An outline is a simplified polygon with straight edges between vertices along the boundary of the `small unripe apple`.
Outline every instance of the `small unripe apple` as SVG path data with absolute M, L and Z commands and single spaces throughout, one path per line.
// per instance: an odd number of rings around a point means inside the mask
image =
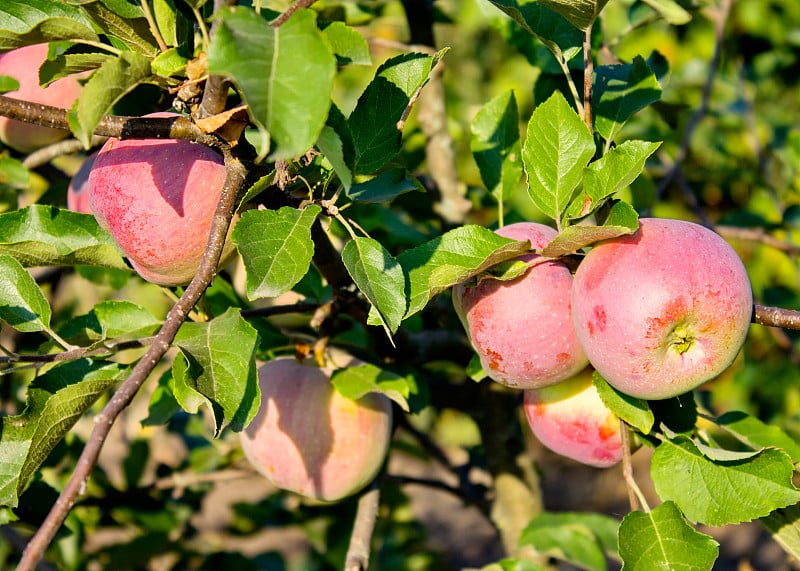
M 561 455 L 591 466 L 603 468 L 615 465 L 621 461 L 623 451 L 619 418 L 603 403 L 592 381 L 592 369 L 590 368 L 568 380 L 543 388 L 524 391 L 524 409 L 531 431 L 544 446 Z
M 88 214 L 92 214 L 91 206 L 89 202 L 88 183 L 88 178 L 96 157 L 94 154 L 85 159 L 72 178 L 68 186 L 67 195 L 67 208 L 75 212 Z
M 632 235 L 605 241 L 592 248 L 577 270 L 572 291 L 572 308 L 575 330 L 591 363 L 613 387 L 629 395 L 650 400 L 670 398 L 684 393 L 717 376 L 732 364 L 746 337 L 753 310 L 752 292 L 745 267 L 733 248 L 719 235 L 704 227 L 687 221 L 660 219 L 641 219 L 639 230 Z
M 11 98 L 63 108 L 70 108 L 80 94 L 81 86 L 74 76 L 59 79 L 51 83 L 46 88 L 39 85 L 39 69 L 47 58 L 48 44 L 37 44 L 15 49 L 0 55 L 0 74 L 14 77 L 19 82 L 19 89 L 2 94 Z M 68 136 L 70 131 L 50 128 L 0 117 L 0 140 L 5 144 L 21 152 L 27 153 L 60 140 Z
M 146 280 L 157 284 L 170 286 L 188 283 L 196 272 L 207 244 L 214 213 L 227 176 L 222 157 L 207 146 L 184 140 L 164 139 L 129 139 L 121 141 L 113 138 L 108 140 L 98 152 L 89 176 L 89 199 L 92 211 L 100 224 L 109 231 L 138 274 Z M 149 117 L 178 117 L 171 113 L 155 113 Z M 225 252 L 231 252 L 232 246 L 228 241 Z
M 253 466 L 278 488 L 295 492 L 311 499 L 332 502 L 358 492 L 375 477 L 387 455 L 391 435 L 392 411 L 390 400 L 382 394 L 370 393 L 355 401 L 345 398 L 336 391 L 330 381 L 333 366 L 320 367 L 310 358 L 301 362 L 293 357 L 278 357 L 259 367 L 259 381 L 262 394 L 262 403 L 257 416 L 240 435 L 243 451 Z M 336 365 L 355 365 L 359 363 L 350 357 L 345 362 L 338 358 Z
M 487 375 L 494 380 L 510 387 L 523 389 L 541 387 L 567 379 L 587 366 L 587 360 L 573 329 L 570 311 L 570 290 L 573 278 L 566 265 L 557 261 L 546 261 L 528 269 L 524 275 L 510 281 L 484 279 L 474 286 L 463 284 L 455 286 L 452 293 L 453 304 Z M 530 240 L 532 248 L 541 249 L 558 234 L 553 228 L 537 223 L 523 222 L 509 225 L 497 230 L 498 235 L 519 240 Z M 537 254 L 529 254 L 519 259 L 529 262 L 537 258 Z

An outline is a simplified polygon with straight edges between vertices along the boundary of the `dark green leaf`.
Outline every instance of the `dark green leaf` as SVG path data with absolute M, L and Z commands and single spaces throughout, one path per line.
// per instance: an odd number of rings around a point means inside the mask
M 44 331 L 50 328 L 51 308 L 46 298 L 32 277 L 15 258 L 8 255 L 0 255 L 0 319 L 20 332 L 29 332 Z
M 484 185 L 500 201 L 510 198 L 522 175 L 522 167 L 519 128 L 519 119 L 516 100 L 513 91 L 507 91 L 484 105 L 474 118 L 471 124 L 472 135 L 471 142 L 471 150 L 480 172 Z
M 420 186 L 418 182 L 409 177 L 405 169 L 391 169 L 380 174 L 376 177 L 368 181 L 354 185 L 350 189 L 346 194 L 351 200 L 355 201 L 377 203 L 389 202 L 401 194 L 414 190 L 419 190 Z
M 609 0 L 539 0 L 541 3 L 562 15 L 576 27 L 582 30 L 589 28 Z
M 346 193 L 350 190 L 352 183 L 352 173 L 346 159 L 344 144 L 339 133 L 333 127 L 326 125 L 322 130 L 316 144 L 317 147 L 320 151 L 330 163 L 339 179 Z
M 105 34 L 117 39 L 134 52 L 150 57 L 156 56 L 159 52 L 157 41 L 151 32 L 140 6 L 124 1 L 114 0 L 113 6 L 107 6 L 112 3 L 108 0 L 103 1 L 87 2 L 80 5 L 86 14 L 103 30 Z
M 246 273 L 246 290 L 249 299 L 275 297 L 291 289 L 307 273 L 315 247 L 311 238 L 311 228 L 321 210 L 317 205 L 311 205 L 301 210 L 289 207 L 283 207 L 276 211 L 266 210 L 251 210 L 244 212 L 234 228 L 232 238 L 242 256 Z
M 148 416 L 141 421 L 142 426 L 154 426 L 166 424 L 181 410 L 181 406 L 177 401 L 173 393 L 171 372 L 169 371 L 159 379 L 159 383 L 151 395 L 148 410 Z
M 350 400 L 357 400 L 369 393 L 380 393 L 397 403 L 404 411 L 409 412 L 408 398 L 411 392 L 407 378 L 385 370 L 371 364 L 364 364 L 335 370 L 330 380 L 338 392 Z
M 558 59 L 567 62 L 580 52 L 583 40 L 583 34 L 565 18 L 557 12 L 550 9 L 540 2 L 533 0 L 490 0 L 493 4 L 517 22 L 526 30 L 538 38 L 554 55 Z
M 597 67 L 596 72 L 593 100 L 594 102 L 595 128 L 608 141 L 613 141 L 625 122 L 636 112 L 661 99 L 661 88 L 652 70 L 641 56 L 636 56 L 631 64 L 623 64 Z
M 91 23 L 79 8 L 58 0 L 4 0 L 0 6 L 0 52 L 28 45 L 60 40 L 77 41 L 85 40 L 95 42 L 99 41 Z
M 624 394 L 611 387 L 596 370 L 593 374 L 593 382 L 603 403 L 621 419 L 644 434 L 649 434 L 654 424 L 654 415 L 650 409 L 647 401 Z

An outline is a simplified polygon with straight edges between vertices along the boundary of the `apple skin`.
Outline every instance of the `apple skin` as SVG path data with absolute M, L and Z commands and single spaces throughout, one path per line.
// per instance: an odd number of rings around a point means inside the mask
M 100 225 L 109 231 L 138 274 L 146 280 L 160 285 L 171 286 L 188 283 L 197 271 L 207 243 L 214 214 L 226 177 L 223 158 L 208 147 L 185 140 L 163 139 L 123 140 L 109 139 L 98 152 L 89 176 L 89 201 L 93 212 Z M 178 117 L 172 113 L 154 113 L 147 117 Z M 224 256 L 232 250 L 232 245 L 228 242 Z
M 278 357 L 259 367 L 259 381 L 262 394 L 262 404 L 256 417 L 240 435 L 243 451 L 253 466 L 278 488 L 295 492 L 311 499 L 329 502 L 337 501 L 357 492 L 371 482 L 384 462 L 391 438 L 392 410 L 390 399 L 380 394 L 370 393 L 355 402 L 338 394 L 330 382 L 333 366 L 318 367 L 312 359 L 298 360 L 293 357 Z M 361 363 L 349 357 L 346 362 L 337 364 L 356 365 Z
M 95 153 L 85 159 L 70 181 L 67 192 L 67 208 L 71 211 L 88 214 L 92 214 L 89 198 L 88 187 L 88 178 L 96 157 Z
M 19 89 L 3 94 L 11 98 L 63 108 L 70 108 L 80 94 L 81 86 L 75 77 L 67 77 L 56 80 L 44 88 L 39 85 L 39 69 L 47 58 L 48 44 L 37 44 L 15 49 L 0 55 L 0 74 L 14 77 L 19 83 Z M 69 131 L 50 128 L 14 120 L 0 116 L 0 139 L 4 144 L 21 152 L 28 153 L 63 139 L 69 135 Z
M 452 296 L 454 307 L 488 376 L 498 383 L 514 388 L 523 389 L 543 387 L 569 378 L 584 368 L 588 362 L 573 329 L 570 308 L 570 290 L 573 279 L 569 269 L 559 261 L 548 261 L 532 267 L 522 276 L 510 281 L 485 279 L 472 288 L 461 283 L 453 288 Z M 530 222 L 521 222 L 506 226 L 496 231 L 498 235 L 519 240 L 530 240 L 533 249 L 541 249 L 557 235 L 556 230 L 542 224 Z M 524 261 L 530 261 L 538 257 L 535 253 L 519 257 Z
M 664 219 L 640 219 L 640 229 L 632 235 L 609 240 L 596 245 L 583 260 L 576 273 L 572 293 L 572 310 L 575 329 L 591 363 L 610 384 L 622 392 L 642 399 L 657 400 L 680 395 L 719 375 L 733 362 L 746 337 L 753 310 L 753 297 L 746 269 L 733 248 L 714 232 L 692 222 Z
M 569 379 L 547 387 L 524 391 L 523 406 L 529 425 L 533 433 L 544 446 L 556 453 L 584 464 L 600 468 L 607 468 L 617 464 L 622 460 L 623 451 L 619 418 L 603 403 L 592 381 L 592 369 L 588 368 L 583 372 Z

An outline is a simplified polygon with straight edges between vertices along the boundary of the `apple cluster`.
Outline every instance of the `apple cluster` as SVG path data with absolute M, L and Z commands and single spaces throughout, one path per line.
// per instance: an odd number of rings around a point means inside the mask
M 745 340 L 753 310 L 752 292 L 746 269 L 735 251 L 719 235 L 701 225 L 679 220 L 643 218 L 636 233 L 603 241 L 590 248 L 573 276 L 563 262 L 530 254 L 523 258 L 531 267 L 522 276 L 510 281 L 482 280 L 476 285 L 460 284 L 453 289 L 453 304 L 488 377 L 509 387 L 524 389 L 524 408 L 532 431 L 544 445 L 561 454 L 592 466 L 606 467 L 619 462 L 622 453 L 618 419 L 602 402 L 590 378 L 594 369 L 618 391 L 641 399 L 658 400 L 681 395 L 718 376 L 731 365 Z M 541 224 L 526 222 L 509 225 L 496 232 L 506 237 L 530 241 L 532 249 L 542 249 L 556 234 L 555 230 Z

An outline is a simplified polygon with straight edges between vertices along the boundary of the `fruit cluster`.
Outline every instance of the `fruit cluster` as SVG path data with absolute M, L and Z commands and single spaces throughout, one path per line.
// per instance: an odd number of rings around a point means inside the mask
M 560 260 L 544 260 L 533 253 L 524 259 L 532 265 L 523 276 L 507 282 L 485 278 L 476 285 L 462 284 L 453 289 L 453 304 L 487 375 L 501 384 L 525 390 L 524 407 L 531 429 L 544 445 L 564 455 L 587 464 L 603 467 L 619 462 L 622 452 L 618 419 L 603 403 L 591 381 L 593 368 L 618 391 L 641 399 L 656 400 L 678 396 L 719 375 L 731 365 L 745 340 L 753 309 L 752 291 L 744 265 L 733 249 L 717 233 L 691 222 L 663 219 L 641 219 L 639 229 L 633 234 L 604 241 L 591 248 L 573 276 Z M 502 236 L 530 241 L 532 249 L 542 249 L 556 234 L 555 230 L 537 223 L 516 223 L 498 230 Z

